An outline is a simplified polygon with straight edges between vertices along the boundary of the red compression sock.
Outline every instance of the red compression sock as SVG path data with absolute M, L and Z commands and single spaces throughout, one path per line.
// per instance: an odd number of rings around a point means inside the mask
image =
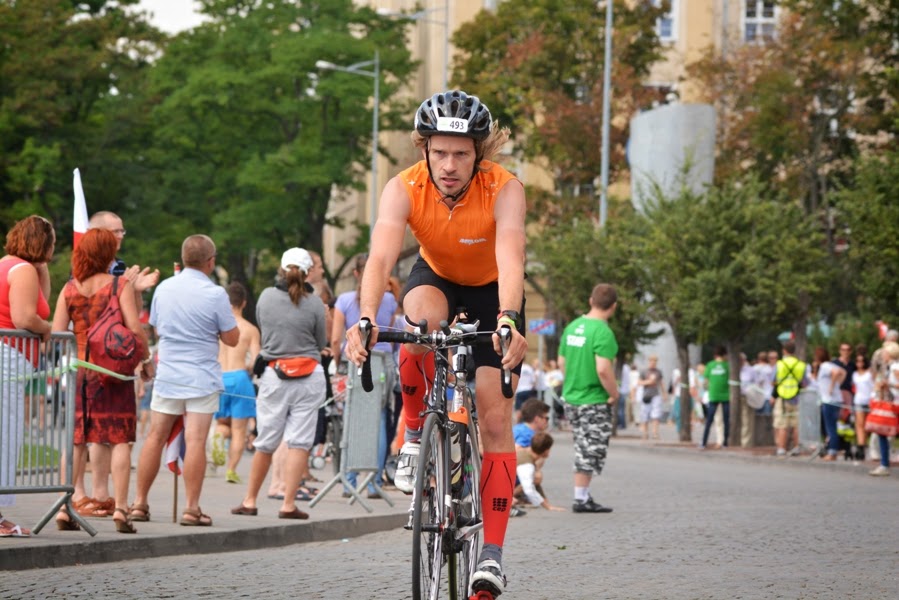
M 414 354 L 406 350 L 405 345 L 400 348 L 399 359 L 399 371 L 402 393 L 404 421 L 406 428 L 421 431 L 423 424 L 421 414 L 424 408 L 424 397 L 426 389 L 426 381 L 433 381 L 434 365 L 433 353 Z
M 502 548 L 512 505 L 512 496 L 516 474 L 516 456 L 515 452 L 503 453 L 484 453 L 480 486 L 484 527 L 484 544 L 495 544 Z

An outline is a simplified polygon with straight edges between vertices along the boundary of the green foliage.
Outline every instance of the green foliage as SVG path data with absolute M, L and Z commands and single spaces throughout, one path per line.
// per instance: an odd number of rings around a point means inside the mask
M 138 0 L 77 2 L 50 0 L 30 0 L 26 2 L 0 2 L 0 190 L 0 225 L 4 230 L 28 214 L 39 214 L 52 220 L 57 230 L 59 255 L 51 267 L 54 291 L 59 289 L 69 273 L 64 249 L 71 246 L 72 216 L 72 173 L 75 166 L 81 169 L 89 207 L 129 214 L 128 193 L 141 166 L 134 164 L 134 153 L 145 140 L 134 127 L 141 122 L 141 112 L 122 110 L 131 105 L 149 64 L 148 57 L 156 53 L 163 36 L 148 24 L 142 15 L 130 12 Z
M 899 152 L 895 151 L 861 160 L 859 164 L 854 185 L 840 190 L 837 195 L 840 214 L 849 231 L 849 245 L 847 256 L 852 266 L 855 287 L 859 290 L 858 304 L 862 309 L 881 317 L 899 313 L 899 225 Z
M 260 257 L 277 256 L 291 245 L 320 250 L 332 191 L 357 187 L 370 159 L 374 78 L 316 69 L 318 59 L 344 66 L 372 60 L 377 49 L 381 62 L 380 100 L 386 123 L 392 120 L 390 99 L 414 67 L 404 43 L 404 22 L 380 18 L 369 8 L 358 8 L 348 0 L 304 4 L 283 0 L 265 3 L 218 0 L 201 3 L 210 21 L 175 38 L 151 74 L 149 94 L 161 99 L 152 112 L 155 133 L 150 158 L 159 185 L 148 193 L 144 202 L 168 220 L 167 231 L 179 229 L 208 232 L 219 245 L 220 261 L 234 278 L 253 284 Z M 270 271 L 259 274 L 266 281 Z
M 547 297 L 562 323 L 567 322 L 589 310 L 589 297 L 594 286 L 601 282 L 615 284 L 619 295 L 619 308 L 610 323 L 618 341 L 621 355 L 634 352 L 638 344 L 647 342 L 657 336 L 657 332 L 649 332 L 650 320 L 643 300 L 644 292 L 639 270 L 635 268 L 632 248 L 635 240 L 633 211 L 621 209 L 619 218 L 609 220 L 609 225 L 600 231 L 589 219 L 575 218 L 567 222 L 560 221 L 551 227 L 539 228 L 539 234 L 530 236 L 529 246 L 540 261 L 529 267 L 529 274 L 536 275 L 545 282 Z
M 756 181 L 750 179 L 710 188 L 704 194 L 697 194 L 684 187 L 677 196 L 667 197 L 658 189 L 647 207 L 641 228 L 645 232 L 636 253 L 652 316 L 669 323 L 677 338 L 702 343 L 725 341 L 738 344 L 754 331 L 778 328 L 789 322 L 797 309 L 801 291 L 812 295 L 819 290 L 824 273 L 817 266 L 824 257 L 822 238 L 812 222 L 798 205 L 772 196 Z

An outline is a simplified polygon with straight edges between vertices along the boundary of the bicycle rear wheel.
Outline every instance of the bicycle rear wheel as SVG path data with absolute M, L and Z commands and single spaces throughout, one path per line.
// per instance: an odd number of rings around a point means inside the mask
M 444 561 L 444 535 L 443 530 L 445 509 L 442 503 L 448 492 L 445 450 L 445 430 L 439 425 L 437 415 L 429 414 L 423 427 L 413 499 L 414 505 L 413 515 L 412 582 L 414 600 L 436 600 L 439 595 L 441 573 Z
M 453 484 L 452 493 L 455 513 L 454 550 L 448 557 L 448 575 L 452 600 L 466 600 L 471 596 L 470 579 L 477 567 L 483 525 L 482 520 L 480 491 L 479 486 L 481 467 L 481 461 L 477 441 L 476 424 L 472 418 L 460 440 L 462 447 L 461 479 Z

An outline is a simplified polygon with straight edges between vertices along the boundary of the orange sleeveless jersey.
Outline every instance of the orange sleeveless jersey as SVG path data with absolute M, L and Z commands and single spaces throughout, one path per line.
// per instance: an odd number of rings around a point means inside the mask
M 437 275 L 454 283 L 467 286 L 481 286 L 499 280 L 495 252 L 496 228 L 494 208 L 497 197 L 504 185 L 515 178 L 508 170 L 488 160 L 480 163 L 489 170 L 478 172 L 462 200 L 451 211 L 440 199 L 440 193 L 430 179 L 426 162 L 422 160 L 398 175 L 406 188 L 411 204 L 409 219 L 410 229 L 421 247 L 420 254 Z

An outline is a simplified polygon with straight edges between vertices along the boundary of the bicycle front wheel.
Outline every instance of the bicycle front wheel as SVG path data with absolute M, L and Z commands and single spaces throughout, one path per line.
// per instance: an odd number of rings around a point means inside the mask
M 452 494 L 455 518 L 454 537 L 454 552 L 450 553 L 448 559 L 448 570 L 451 595 L 451 600 L 466 600 L 471 596 L 470 583 L 471 575 L 476 571 L 483 526 L 479 485 L 481 468 L 481 462 L 477 440 L 476 424 L 473 416 L 460 439 L 462 450 L 462 462 L 459 481 L 452 481 Z
M 443 534 L 445 509 L 442 503 L 448 492 L 445 450 L 445 432 L 438 422 L 437 416 L 431 413 L 426 419 L 422 432 L 421 442 L 413 498 L 414 507 L 413 512 L 412 583 L 414 600 L 436 600 L 439 595 L 441 572 L 444 561 Z

